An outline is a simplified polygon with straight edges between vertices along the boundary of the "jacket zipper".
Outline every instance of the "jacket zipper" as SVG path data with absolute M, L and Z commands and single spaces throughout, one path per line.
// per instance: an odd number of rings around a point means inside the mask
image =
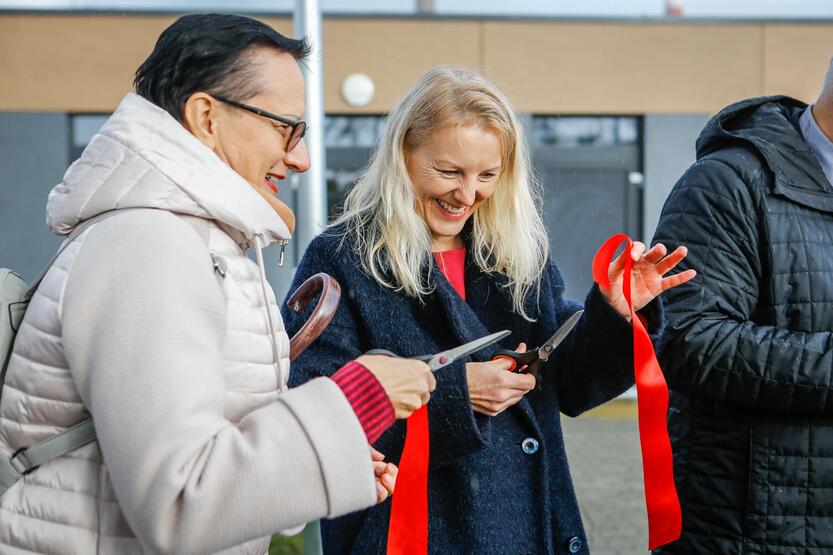
M 282 239 L 277 242 L 279 243 L 281 247 L 278 265 L 280 266 L 278 267 L 283 267 L 284 263 L 285 255 L 285 249 L 288 242 L 288 240 L 284 239 Z

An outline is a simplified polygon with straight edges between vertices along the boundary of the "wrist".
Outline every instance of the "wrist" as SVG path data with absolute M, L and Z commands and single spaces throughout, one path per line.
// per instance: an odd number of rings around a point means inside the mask
M 353 409 L 367 437 L 369 443 L 375 442 L 383 432 L 395 422 L 394 408 L 390 401 L 384 388 L 372 372 L 366 366 L 355 360 L 343 365 L 331 378 L 340 388 Z

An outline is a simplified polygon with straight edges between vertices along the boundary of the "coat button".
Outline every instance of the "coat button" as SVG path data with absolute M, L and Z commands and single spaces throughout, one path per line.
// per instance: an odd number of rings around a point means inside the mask
M 529 455 L 532 455 L 538 452 L 539 448 L 539 441 L 532 437 L 528 437 L 523 440 L 522 444 L 522 448 L 523 452 Z
M 572 537 L 568 542 L 567 546 L 569 553 L 574 554 L 578 553 L 582 547 L 582 542 L 580 538 L 576 537 Z

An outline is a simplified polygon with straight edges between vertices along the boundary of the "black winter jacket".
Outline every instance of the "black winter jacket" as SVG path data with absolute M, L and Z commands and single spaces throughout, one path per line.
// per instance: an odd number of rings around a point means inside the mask
M 833 554 L 833 189 L 799 131 L 799 118 L 806 105 L 784 96 L 746 100 L 724 109 L 709 122 L 697 142 L 697 162 L 681 177 L 667 201 L 654 239 L 670 247 L 685 243 L 690 253 L 682 265 L 699 271 L 696 279 L 665 294 L 668 326 L 660 357 L 672 393 L 669 414 L 677 483 L 683 510 L 683 535 L 679 541 L 658 551 L 663 554 Z

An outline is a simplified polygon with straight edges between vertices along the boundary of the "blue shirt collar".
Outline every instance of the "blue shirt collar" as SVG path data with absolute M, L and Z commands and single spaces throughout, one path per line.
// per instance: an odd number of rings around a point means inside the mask
M 816 122 L 812 113 L 812 104 L 805 109 L 800 118 L 800 127 L 802 136 L 818 161 L 829 183 L 833 186 L 833 142 L 825 135 Z

